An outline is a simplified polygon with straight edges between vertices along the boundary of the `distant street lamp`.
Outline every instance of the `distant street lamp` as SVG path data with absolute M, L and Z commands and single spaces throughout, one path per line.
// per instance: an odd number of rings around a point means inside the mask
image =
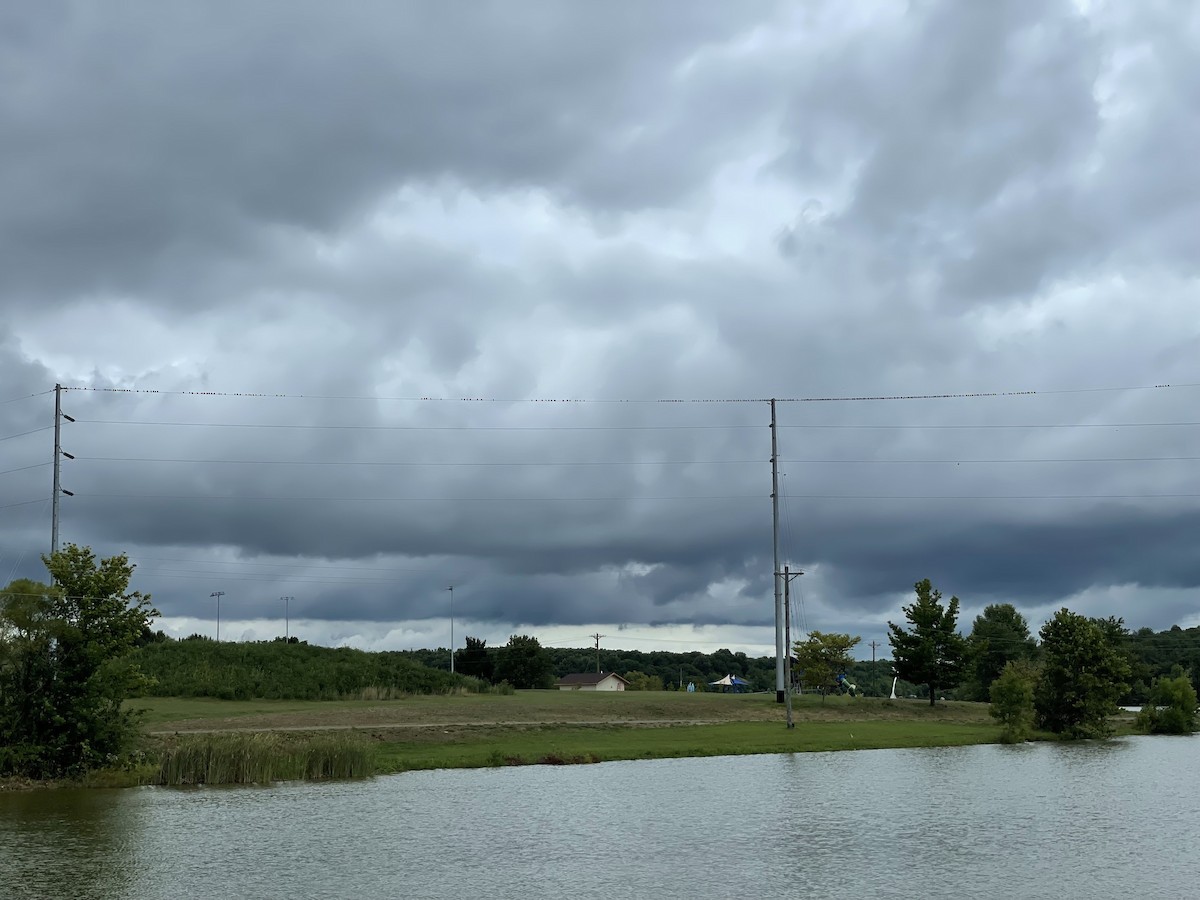
M 454 639 L 454 623 L 453 600 L 453 595 L 454 587 L 452 585 L 447 588 L 450 593 L 450 668 L 451 675 L 455 673 L 455 665 L 454 652 L 455 648 Z
M 220 598 L 226 593 L 223 591 L 216 591 L 210 594 L 210 598 L 216 598 L 216 641 L 220 642 Z
M 285 603 L 285 643 L 290 643 L 290 630 L 289 607 L 290 600 L 295 599 L 289 596 L 285 596 L 280 598 Z

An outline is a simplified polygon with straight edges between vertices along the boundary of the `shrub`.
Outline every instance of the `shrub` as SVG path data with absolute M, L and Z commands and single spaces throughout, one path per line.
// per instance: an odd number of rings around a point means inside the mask
M 1197 708 L 1197 694 L 1186 674 L 1179 673 L 1173 676 L 1156 679 L 1150 691 L 1149 701 L 1142 709 L 1135 721 L 1135 726 L 1145 733 L 1154 734 L 1189 734 L 1196 730 Z
M 1018 743 L 1025 740 L 1032 728 L 1034 720 L 1034 687 L 1037 676 L 1036 668 L 1026 660 L 1017 660 L 1006 663 L 1000 674 L 992 683 L 990 689 L 991 706 L 989 712 L 1003 727 L 1001 739 L 1006 743 Z

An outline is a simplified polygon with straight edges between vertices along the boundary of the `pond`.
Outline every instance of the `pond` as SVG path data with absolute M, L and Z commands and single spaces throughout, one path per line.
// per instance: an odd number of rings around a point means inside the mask
M 596 765 L 423 772 L 352 782 L 245 788 L 78 790 L 0 794 L 0 896 L 31 898 L 327 897 L 494 898 L 678 898 L 787 897 L 848 898 L 1180 897 L 1200 894 L 1200 865 L 1193 843 L 1200 830 L 1200 738 L 1134 737 L 1109 742 L 821 753 L 608 763 Z

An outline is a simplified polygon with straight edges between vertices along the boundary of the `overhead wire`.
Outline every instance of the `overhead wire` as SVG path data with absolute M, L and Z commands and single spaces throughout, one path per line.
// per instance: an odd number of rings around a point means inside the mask
M 700 424 L 521 426 L 463 425 L 347 425 L 78 419 L 85 424 L 223 428 L 318 429 L 381 431 L 648 431 L 758 429 L 766 426 L 751 424 Z M 353 502 L 610 502 L 702 500 L 763 500 L 759 495 L 682 496 L 544 497 L 374 497 L 216 496 L 160 494 L 113 494 L 77 492 L 80 497 L 117 497 L 149 499 Z M 150 457 L 79 457 L 83 460 L 111 462 L 167 462 L 197 464 L 300 465 L 325 466 L 512 466 L 723 465 L 761 463 L 761 460 L 605 461 L 494 461 L 480 462 L 239 460 Z M 1194 493 L 1133 494 L 1033 494 L 1009 495 L 945 494 L 793 494 L 781 488 L 789 544 L 795 542 L 790 500 L 932 500 L 936 501 L 1184 499 L 1200 496 Z M 1110 423 L 1075 423 L 885 424 L 804 423 L 779 425 L 780 429 L 955 430 L 977 429 L 1144 428 L 1197 426 L 1200 421 Z M 118 393 L 166 393 L 199 396 L 233 396 L 341 400 L 414 400 L 424 402 L 519 403 L 765 403 L 759 398 L 704 399 L 566 400 L 413 397 L 396 398 L 174 391 L 112 390 Z M 1192 461 L 1200 456 L 1147 456 L 1143 457 L 1088 457 L 989 459 L 827 459 L 795 460 L 802 464 L 964 464 L 1073 463 Z M 945 394 L 779 398 L 780 403 L 934 399 L 1084 393 L 1200 386 L 1193 383 L 1131 387 Z M 209 576 L 182 571 L 143 574 L 148 576 L 185 578 Z M 806 632 L 802 587 L 797 583 L 798 614 Z M 238 572 L 244 580 L 263 580 L 272 577 L 271 573 Z M 52 425 L 0 439 L 6 440 L 46 430 Z M 46 501 L 32 500 L 10 505 L 17 506 Z M 10 471 L 49 465 L 43 463 Z
M 0 442 L 2 442 L 38 433 L 52 429 L 54 425 L 48 425 L 22 432 L 0 437 Z
M 698 424 L 618 425 L 377 425 L 310 423 L 212 422 L 90 419 L 78 418 L 76 422 L 84 424 L 117 425 L 145 427 L 186 427 L 248 429 L 381 431 L 664 431 L 689 430 L 755 430 L 764 427 L 758 424 L 736 423 Z M 940 424 L 907 423 L 899 424 L 827 423 L 782 424 L 776 426 L 783 429 L 870 430 L 944 430 L 1154 428 L 1200 426 L 1200 421 L 1159 422 L 1069 423 L 996 423 Z M 54 426 L 45 427 L 0 439 L 6 440 L 46 430 Z
M 0 405 L 5 405 L 42 396 L 53 393 L 55 389 L 51 388 L 50 389 L 10 398 L 4 400 L 0 400 Z
M 670 465 L 713 465 L 760 464 L 762 460 L 754 459 L 696 460 L 538 460 L 503 461 L 387 460 L 310 460 L 256 459 L 181 458 L 159 457 L 112 457 L 76 455 L 77 460 L 109 462 L 212 464 L 328 466 L 397 467 L 563 467 Z
M 0 510 L 30 505 L 38 503 L 47 502 L 50 498 L 43 497 L 0 505 Z
M 45 462 L 37 463 L 0 471 L 0 476 L 49 466 L 53 464 L 50 460 Z
M 970 399 L 1046 395 L 1165 390 L 1200 387 L 1200 382 L 1126 386 L 1048 389 L 1015 389 L 968 391 L 943 391 L 931 393 L 836 395 L 784 397 L 678 398 L 553 398 L 520 397 L 516 398 L 418 395 L 400 396 L 356 395 L 323 395 L 281 392 L 233 391 L 202 391 L 85 386 L 63 386 L 63 390 L 108 393 L 268 399 L 290 399 L 382 402 L 380 401 L 456 403 L 546 404 L 736 404 L 776 402 L 781 403 L 818 403 L 947 399 Z

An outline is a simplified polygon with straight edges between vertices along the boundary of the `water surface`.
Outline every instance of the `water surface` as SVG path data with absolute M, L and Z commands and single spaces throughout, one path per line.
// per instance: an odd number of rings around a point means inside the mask
M 412 773 L 366 781 L 250 788 L 95 790 L 0 794 L 0 895 L 25 898 L 390 897 L 429 898 L 727 898 L 731 897 L 902 898 L 1023 898 L 1183 897 L 1200 895 L 1200 867 L 1193 843 L 1200 830 L 1200 736 L 1088 743 L 842 752 Z

